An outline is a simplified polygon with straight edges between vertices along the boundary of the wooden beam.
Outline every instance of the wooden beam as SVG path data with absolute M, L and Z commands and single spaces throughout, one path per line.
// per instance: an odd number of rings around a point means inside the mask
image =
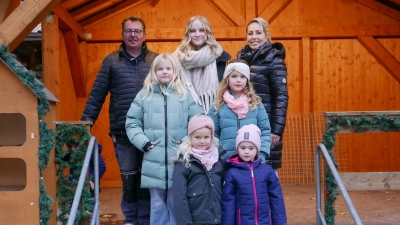
M 387 37 L 400 37 L 400 25 L 352 25 L 350 26 L 288 26 L 290 27 L 282 26 L 271 26 L 270 31 L 272 38 L 280 38 L 287 39 L 307 37 L 314 38 L 355 38 L 358 36 L 364 36 Z
M 4 1 L 0 1 L 0 23 L 2 22 L 5 14 L 9 5 L 9 2 L 12 0 L 2 0 Z
M 377 11 L 384 12 L 385 12 L 388 7 L 374 0 L 354 0 L 352 1 L 358 2 L 358 3 L 368 7 Z
M 84 30 L 82 26 L 60 5 L 57 5 L 51 10 L 58 16 L 59 20 L 59 26 L 61 30 L 66 31 L 72 30 L 78 35 L 81 40 L 84 40 Z
M 399 5 L 400 5 L 400 0 L 390 0 L 393 2 Z
M 98 23 L 100 23 L 115 15 L 128 10 L 145 2 L 149 0 L 127 0 L 117 5 L 116 6 L 104 11 L 100 13 L 81 22 L 81 24 L 85 29 Z
M 259 13 L 257 14 L 261 17 L 262 17 L 267 20 L 270 25 L 274 19 L 293 1 L 291 0 L 274 0 L 273 2 L 268 5 Z
M 153 8 L 158 4 L 160 0 L 151 0 L 150 3 Z
M 60 52 L 59 38 L 58 19 L 57 15 L 49 14 L 42 22 L 42 53 L 43 57 L 42 61 L 43 67 L 43 82 L 48 89 L 58 98 L 59 96 L 59 85 L 58 87 L 59 80 L 58 76 L 59 72 Z
M 309 37 L 305 37 L 301 39 L 300 50 L 301 57 L 302 61 L 300 65 L 300 76 L 301 76 L 300 80 L 302 84 L 301 85 L 301 91 L 303 103 L 302 105 L 303 111 L 301 112 L 306 113 L 311 113 L 313 109 L 313 92 L 311 74 L 311 46 L 310 39 Z
M 59 96 L 59 74 L 60 69 L 59 64 L 60 63 L 59 38 L 58 19 L 56 15 L 48 14 L 45 19 L 42 20 L 42 51 L 43 79 L 43 83 L 50 92 L 54 94 L 58 98 Z M 51 105 L 51 109 L 49 113 L 47 113 L 44 119 L 48 124 L 49 126 L 54 128 L 53 121 L 58 120 L 58 104 L 53 104 L 55 105 Z M 56 195 L 57 185 L 53 180 L 45 179 L 44 181 L 48 192 L 53 199 L 57 199 Z M 47 224 L 57 224 L 57 213 L 52 213 L 50 218 Z M 45 175 L 52 177 L 50 173 L 54 173 L 55 170 L 52 170 L 54 166 L 54 163 L 51 163 L 49 168 L 45 170 Z M 49 207 L 55 212 L 57 211 L 57 204 L 53 204 Z M 52 159 L 54 156 L 54 151 L 52 151 Z M 51 117 L 51 123 L 46 120 L 50 120 Z
M 8 7 L 4 15 L 3 20 L 5 20 L 19 5 L 21 1 L 19 0 L 10 0 Z
M 231 4 L 228 1 L 224 0 L 213 0 L 212 2 L 219 8 L 221 12 L 225 15 L 233 22 L 235 26 L 244 26 L 246 22 L 244 17 L 238 12 L 237 12 L 235 8 L 233 8 Z
M 68 58 L 69 64 L 71 70 L 71 74 L 75 90 L 76 97 L 86 97 L 86 83 L 81 57 L 79 44 L 78 39 L 76 33 L 72 30 L 68 31 L 63 32 L 64 40 Z
M 348 191 L 360 190 L 364 191 L 369 190 L 400 190 L 400 172 L 349 172 L 347 173 L 339 173 L 344 185 Z
M 251 20 L 256 17 L 257 17 L 257 13 L 256 10 L 257 10 L 256 6 L 256 2 L 254 1 L 245 1 L 245 11 L 246 15 L 245 16 L 246 24 Z
M 108 8 L 122 1 L 123 0 L 98 0 L 93 3 L 87 5 L 71 13 L 72 17 L 77 21 L 80 21 L 95 14 Z
M 353 0 L 361 4 L 379 12 L 387 16 L 395 19 L 400 21 L 400 12 L 376 1 L 374 0 Z
M 79 6 L 85 3 L 91 1 L 89 0 L 62 0 L 60 3 L 61 6 L 68 11 L 69 10 Z
M 357 39 L 375 58 L 400 84 L 400 62 L 396 60 L 396 58 L 383 46 L 376 40 L 373 37 L 369 36 L 359 36 Z
M 364 35 L 379 37 L 400 37 L 400 25 L 378 25 L 360 26 L 355 26 L 271 26 L 270 29 L 271 37 L 274 39 L 300 39 L 304 37 L 309 37 L 313 39 L 324 38 L 356 38 L 359 36 L 366 36 Z M 184 28 L 148 28 L 146 31 L 146 41 L 180 41 L 181 39 Z M 86 42 L 117 42 L 121 41 L 121 29 L 87 29 L 86 33 L 91 34 L 93 38 L 87 38 Z M 243 40 L 245 36 L 245 27 L 217 27 L 212 29 L 215 37 L 220 40 Z
M 20 5 L 0 24 L 0 43 L 3 43 L 8 46 L 10 52 L 12 52 L 24 39 L 40 22 L 61 0 L 37 0 L 35 1 L 21 1 Z

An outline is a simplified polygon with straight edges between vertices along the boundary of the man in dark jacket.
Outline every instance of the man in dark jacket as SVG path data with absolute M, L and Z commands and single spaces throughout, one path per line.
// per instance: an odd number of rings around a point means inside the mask
M 147 189 L 140 189 L 140 171 L 143 154 L 133 146 L 127 137 L 125 127 L 126 114 L 137 93 L 142 89 L 144 81 L 150 69 L 151 64 L 157 54 L 148 50 L 145 42 L 146 34 L 146 27 L 144 21 L 140 18 L 131 16 L 123 20 L 122 25 L 122 37 L 123 41 L 119 50 L 107 56 L 104 60 L 93 86 L 83 113 L 81 120 L 96 121 L 101 110 L 103 104 L 108 93 L 110 93 L 109 115 L 110 129 L 109 133 L 113 140 L 116 157 L 119 165 L 123 187 L 121 204 L 121 208 L 125 218 L 125 225 L 136 225 L 149 224 L 150 216 L 150 196 Z

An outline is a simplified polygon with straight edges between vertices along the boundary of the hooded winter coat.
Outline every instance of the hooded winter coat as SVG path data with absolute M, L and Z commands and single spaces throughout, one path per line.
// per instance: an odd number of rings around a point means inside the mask
M 250 79 L 258 96 L 262 98 L 262 102 L 268 114 L 271 127 L 271 133 L 274 134 L 279 135 L 281 140 L 286 124 L 286 118 L 289 98 L 287 84 L 287 69 L 284 60 L 286 55 L 284 46 L 280 43 L 277 42 L 272 44 L 267 41 L 265 44 L 253 52 L 248 45 L 244 47 L 237 53 L 237 58 L 247 61 L 250 67 Z M 281 168 L 282 146 L 282 142 L 280 141 L 271 148 L 270 155 L 269 164 L 275 169 Z
M 150 93 L 144 100 L 145 90 L 140 91 L 133 102 L 126 116 L 126 132 L 129 139 L 135 147 L 144 152 L 142 168 L 141 183 L 141 188 L 151 188 L 168 189 L 172 187 L 172 178 L 173 170 L 171 158 L 177 154 L 177 145 L 187 134 L 188 119 L 195 115 L 204 113 L 203 109 L 194 102 L 189 92 L 186 99 L 181 101 L 182 96 L 175 93 L 170 87 L 168 90 L 166 85 L 162 85 L 163 91 L 158 83 L 152 83 L 154 92 L 149 100 Z M 155 147 L 148 151 L 143 149 L 148 142 L 154 142 Z M 163 93 L 168 92 L 168 96 Z
M 261 149 L 260 158 L 264 161 L 269 158 L 271 138 L 270 135 L 271 131 L 270 124 L 268 117 L 263 105 L 260 102 L 259 107 L 253 110 L 249 110 L 245 118 L 239 119 L 236 113 L 225 103 L 217 111 L 213 105 L 211 108 L 209 114 L 209 116 L 213 119 L 215 127 L 215 132 L 214 136 L 219 139 L 220 143 L 219 149 L 220 148 L 227 152 L 223 156 L 224 161 L 231 155 L 236 153 L 236 138 L 238 130 L 245 125 L 252 124 L 256 125 L 260 128 L 261 132 Z
M 190 163 L 191 163 L 190 167 L 186 168 L 186 163 L 181 155 L 174 168 L 173 179 L 173 188 L 174 204 L 176 215 L 177 225 L 210 224 L 219 224 L 221 221 L 221 201 L 223 177 L 223 163 L 221 159 L 215 163 L 210 171 L 207 171 L 203 164 L 198 159 L 191 155 Z
M 263 225 L 287 225 L 286 211 L 280 183 L 273 169 L 269 165 L 265 164 L 257 157 L 254 161 L 246 162 L 242 161 L 237 154 L 229 157 L 226 163 L 225 181 L 223 189 L 222 200 L 222 225 L 252 225 L 256 224 Z

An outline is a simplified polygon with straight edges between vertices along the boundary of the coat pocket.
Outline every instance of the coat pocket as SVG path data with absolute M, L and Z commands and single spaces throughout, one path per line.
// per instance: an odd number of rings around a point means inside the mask
M 204 204 L 203 206 L 204 198 L 203 190 L 199 189 L 195 189 L 197 190 L 188 190 L 188 193 L 187 191 L 186 195 L 189 205 L 190 210 L 192 215 L 203 215 L 201 214 L 204 209 Z M 199 217 L 198 219 L 200 219 Z
M 186 195 L 189 199 L 190 198 L 201 196 L 203 194 L 203 190 L 195 190 L 191 191 L 188 191 Z

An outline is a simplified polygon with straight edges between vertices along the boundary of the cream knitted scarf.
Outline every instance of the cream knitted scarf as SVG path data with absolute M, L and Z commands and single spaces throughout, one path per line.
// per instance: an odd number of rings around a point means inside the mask
M 204 45 L 199 51 L 190 50 L 188 54 L 184 54 L 184 53 L 180 51 L 180 45 L 172 55 L 176 59 L 178 70 L 180 70 L 181 76 L 182 81 L 189 90 L 195 102 L 203 107 L 205 114 L 208 114 L 210 107 L 214 102 L 215 95 L 217 94 L 217 90 L 219 85 L 217 69 L 216 60 L 223 51 L 221 46 L 218 43 L 217 47 L 218 47 L 217 51 L 218 55 L 213 54 L 210 47 L 208 45 Z

